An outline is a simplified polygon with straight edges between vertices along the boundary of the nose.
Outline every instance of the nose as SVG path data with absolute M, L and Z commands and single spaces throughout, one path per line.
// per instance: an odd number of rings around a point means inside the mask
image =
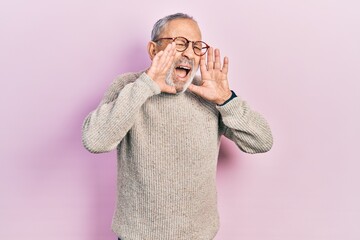
M 187 57 L 189 59 L 193 59 L 195 55 L 195 53 L 194 53 L 192 44 L 194 43 L 190 42 L 189 43 L 189 44 L 186 50 L 182 52 L 182 56 Z

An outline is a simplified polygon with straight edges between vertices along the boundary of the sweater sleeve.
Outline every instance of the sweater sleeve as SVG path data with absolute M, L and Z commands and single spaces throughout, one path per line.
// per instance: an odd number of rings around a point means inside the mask
M 273 144 L 273 139 L 271 131 L 269 126 L 265 119 L 258 113 L 250 109 L 249 105 L 238 97 L 236 97 L 230 101 L 226 104 L 222 106 L 216 106 L 221 115 L 221 119 L 222 119 L 220 123 L 222 126 L 225 136 L 235 142 L 238 147 L 243 151 L 249 153 L 257 153 L 266 152 L 270 150 Z
M 119 79 L 112 84 L 98 107 L 87 116 L 83 124 L 82 133 L 82 142 L 86 149 L 93 153 L 98 153 L 107 152 L 115 149 L 120 142 L 134 124 L 136 115 L 139 111 L 141 107 L 148 98 L 156 94 L 160 94 L 160 88 L 143 72 L 135 81 L 126 84 L 126 76 Z

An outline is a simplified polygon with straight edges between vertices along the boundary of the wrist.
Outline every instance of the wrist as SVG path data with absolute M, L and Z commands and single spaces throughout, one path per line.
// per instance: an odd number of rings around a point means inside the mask
M 147 69 L 145 72 L 149 78 L 153 80 L 154 82 L 154 74 L 151 74 L 153 73 L 149 70 L 151 69 Z
M 230 101 L 234 98 L 237 97 L 237 96 L 234 91 L 230 90 L 229 94 L 224 98 L 224 100 L 219 103 L 217 103 L 218 106 L 222 106 L 229 102 Z

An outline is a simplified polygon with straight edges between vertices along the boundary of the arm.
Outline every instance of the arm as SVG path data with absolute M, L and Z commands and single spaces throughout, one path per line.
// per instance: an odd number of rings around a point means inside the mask
M 258 153 L 265 152 L 270 150 L 273 144 L 273 139 L 271 131 L 269 126 L 264 118 L 258 113 L 250 109 L 249 105 L 238 97 L 236 97 L 229 102 L 222 106 L 216 106 L 221 115 L 220 128 L 223 129 L 225 136 L 235 142 L 238 147 L 243 151 L 249 153 Z
M 106 94 L 99 107 L 89 114 L 85 120 L 83 125 L 82 140 L 85 148 L 94 153 L 106 152 L 114 149 L 120 142 L 132 126 L 135 120 L 136 115 L 141 107 L 148 98 L 156 94 L 160 93 L 160 89 L 144 72 L 140 77 L 133 82 L 125 85 L 125 87 L 123 82 L 114 82 Z M 126 79 L 119 79 L 123 81 Z
M 204 54 L 200 61 L 200 67 L 202 82 L 200 86 L 190 85 L 189 89 L 198 95 L 207 100 L 216 104 L 216 107 L 220 113 L 220 131 L 224 132 L 224 135 L 235 142 L 239 148 L 245 152 L 250 153 L 266 152 L 272 147 L 273 141 L 270 129 L 265 119 L 258 113 L 251 110 L 247 103 L 243 101 L 238 97 L 231 99 L 232 95 L 229 86 L 227 77 L 229 61 L 227 57 L 225 57 L 223 66 L 221 65 L 219 48 L 214 50 L 210 48 L 207 55 L 207 61 Z
M 128 79 L 124 76 L 123 82 L 115 82 L 109 90 L 105 97 L 97 109 L 90 113 L 84 121 L 82 139 L 85 148 L 94 153 L 98 153 L 110 151 L 116 147 L 134 124 L 137 114 L 144 103 L 150 97 L 161 92 L 176 93 L 176 89 L 172 86 L 167 85 L 165 80 L 167 72 L 173 61 L 175 54 L 175 43 L 168 45 L 163 51 L 159 51 L 153 58 L 150 68 L 132 83 L 126 84 Z

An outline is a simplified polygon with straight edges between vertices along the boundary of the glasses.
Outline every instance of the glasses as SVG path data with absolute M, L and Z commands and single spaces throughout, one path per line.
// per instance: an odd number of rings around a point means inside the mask
M 193 50 L 196 55 L 201 56 L 205 54 L 208 50 L 210 47 L 209 45 L 202 41 L 189 41 L 189 40 L 184 37 L 176 37 L 172 38 L 168 37 L 169 38 L 159 38 L 153 41 L 156 42 L 163 40 L 172 40 L 176 45 L 176 50 L 180 52 L 184 52 L 189 46 L 189 43 L 191 42 Z

